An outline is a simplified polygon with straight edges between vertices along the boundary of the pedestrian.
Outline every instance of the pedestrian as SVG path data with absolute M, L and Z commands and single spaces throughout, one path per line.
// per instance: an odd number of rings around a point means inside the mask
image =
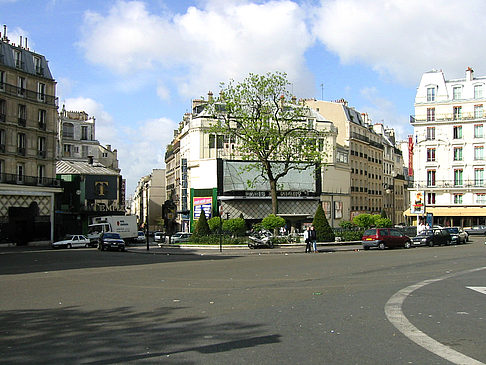
M 304 238 L 306 245 L 305 253 L 309 252 L 310 254 L 311 250 L 310 232 L 310 227 L 306 227 L 308 228 L 304 231 Z
M 312 245 L 312 249 L 314 253 L 317 253 L 317 237 L 316 233 L 315 228 L 316 227 L 312 226 L 310 228 L 309 234 L 309 238 Z

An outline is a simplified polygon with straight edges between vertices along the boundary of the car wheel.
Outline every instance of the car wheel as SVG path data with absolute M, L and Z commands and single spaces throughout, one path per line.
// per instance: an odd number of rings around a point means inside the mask
M 406 241 L 404 245 L 405 250 L 406 249 L 409 249 L 411 246 L 411 242 L 410 241 Z
M 67 248 L 71 249 L 72 248 L 72 244 L 70 242 L 67 246 Z
M 434 245 L 433 241 L 429 241 L 428 244 L 429 247 L 433 247 Z
M 385 248 L 385 244 L 382 242 L 380 242 L 378 246 L 378 247 L 380 250 L 384 250 Z
M 120 247 L 119 250 L 120 252 L 124 252 L 125 251 L 125 247 Z
M 369 250 L 369 248 L 371 247 L 367 246 L 362 247 L 365 249 L 363 250 Z

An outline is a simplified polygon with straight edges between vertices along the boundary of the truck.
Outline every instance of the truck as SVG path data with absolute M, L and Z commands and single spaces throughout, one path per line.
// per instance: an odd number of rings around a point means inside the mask
M 135 215 L 128 215 L 126 216 L 112 216 L 94 217 L 91 224 L 88 227 L 88 232 L 87 237 L 89 238 L 91 247 L 92 246 L 96 245 L 101 234 L 101 233 L 110 232 L 118 233 L 120 236 L 126 243 L 135 241 L 138 237 L 137 218 Z

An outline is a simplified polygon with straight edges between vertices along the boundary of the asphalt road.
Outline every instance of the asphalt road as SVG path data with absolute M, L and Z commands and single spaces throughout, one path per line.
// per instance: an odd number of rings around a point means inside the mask
M 130 363 L 201 364 L 449 364 L 464 359 L 486 364 L 486 296 L 480 290 L 486 286 L 484 237 L 475 237 L 471 243 L 460 246 L 387 250 L 353 251 L 307 254 L 291 250 L 222 252 L 216 250 L 172 251 L 134 249 L 130 252 L 101 252 L 95 249 L 52 250 L 41 248 L 1 248 L 0 253 L 0 357 L 2 363 L 28 364 L 107 364 Z M 393 297 L 401 300 L 400 305 L 394 304 Z

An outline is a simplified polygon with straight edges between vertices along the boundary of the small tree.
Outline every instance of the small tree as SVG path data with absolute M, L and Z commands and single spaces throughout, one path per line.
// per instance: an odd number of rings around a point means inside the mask
M 210 230 L 207 219 L 206 218 L 204 210 L 201 210 L 201 213 L 199 218 L 197 222 L 193 233 L 195 237 L 207 236 L 210 234 Z
M 392 221 L 388 218 L 384 218 L 378 217 L 380 218 L 375 219 L 375 224 L 373 224 L 377 227 L 382 228 L 392 227 Z
M 242 235 L 245 233 L 246 224 L 244 219 L 240 218 L 235 218 L 233 219 L 225 220 L 223 223 L 223 230 L 226 231 L 231 232 L 231 234 L 235 236 Z
M 262 220 L 262 225 L 265 229 L 269 230 L 274 231 L 281 227 L 285 226 L 286 223 L 284 218 L 277 216 L 273 214 L 270 214 Z
M 220 221 L 220 217 L 212 217 L 207 221 L 208 223 L 209 228 L 212 234 L 213 233 L 218 233 L 219 231 L 220 226 L 221 222 Z
M 321 204 L 319 202 L 313 221 L 313 225 L 316 231 L 317 241 L 322 242 L 332 242 L 336 239 L 333 231 L 328 222 Z
M 353 223 L 362 228 L 368 228 L 374 225 L 375 222 L 374 221 L 373 217 L 369 214 L 360 214 L 353 218 Z
M 387 215 L 386 211 L 383 209 L 381 211 L 381 218 L 388 218 Z

